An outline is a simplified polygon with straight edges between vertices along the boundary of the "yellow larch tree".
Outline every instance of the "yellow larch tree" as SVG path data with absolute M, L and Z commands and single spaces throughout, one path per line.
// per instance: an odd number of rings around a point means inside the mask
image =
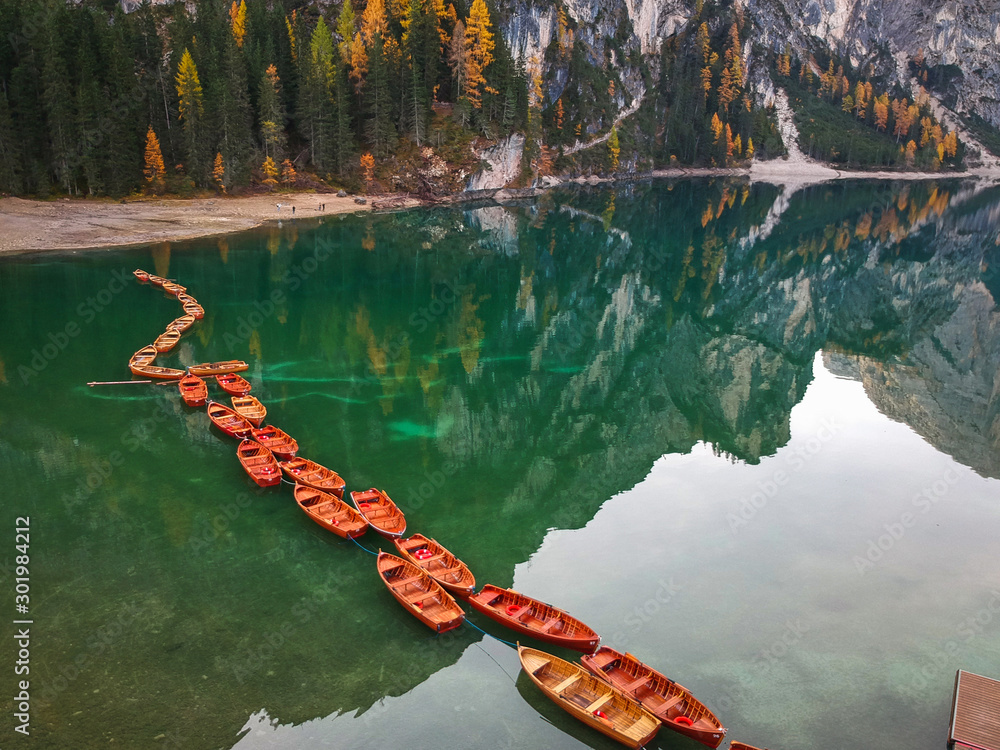
M 230 10 L 231 27 L 233 36 L 238 47 L 242 48 L 246 32 L 246 24 L 247 8 L 245 0 L 240 0 L 239 4 L 233 0 Z
M 147 133 L 145 152 L 145 161 L 144 174 L 147 184 L 152 188 L 158 188 L 162 187 L 165 174 L 165 167 L 159 142 L 154 130 L 150 124 Z
M 473 108 L 478 109 L 482 107 L 482 92 L 497 93 L 494 89 L 488 86 L 484 74 L 485 70 L 493 60 L 493 51 L 495 47 L 494 37 L 487 7 L 484 0 L 473 0 L 465 28 L 465 45 L 467 50 L 466 69 L 466 95 Z
M 262 171 L 265 176 L 263 184 L 270 186 L 272 188 L 278 184 L 278 169 L 273 159 L 269 156 L 265 158 L 265 159 L 262 165 Z
M 221 152 L 217 152 L 214 162 L 213 169 L 213 180 L 218 188 L 222 193 L 226 193 L 225 182 L 225 170 L 223 158 Z

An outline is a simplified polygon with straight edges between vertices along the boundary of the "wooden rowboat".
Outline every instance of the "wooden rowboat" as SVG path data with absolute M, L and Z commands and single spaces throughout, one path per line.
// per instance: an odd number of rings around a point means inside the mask
M 186 302 L 182 307 L 185 313 L 192 315 L 197 319 L 202 319 L 204 316 L 204 309 L 200 304 L 192 302 Z
M 300 457 L 278 462 L 286 475 L 294 481 L 332 494 L 342 500 L 343 497 L 345 482 L 337 473 L 315 462 Z
M 269 449 L 277 457 L 286 459 L 294 457 L 298 449 L 297 441 L 286 433 L 271 424 L 262 428 L 254 428 L 251 432 L 253 438 Z
M 167 293 L 175 296 L 185 292 L 187 288 L 173 282 L 165 281 L 162 285 L 163 290 Z
M 402 556 L 425 571 L 450 592 L 463 597 L 471 595 L 475 590 L 475 578 L 467 566 L 437 542 L 420 534 L 415 534 L 407 539 L 394 539 L 394 544 Z
M 368 527 L 364 517 L 348 504 L 333 495 L 302 484 L 296 484 L 293 497 L 305 513 L 320 526 L 344 538 L 355 538 L 364 534 Z
M 562 610 L 512 590 L 486 584 L 481 591 L 468 599 L 469 604 L 485 615 L 518 632 L 543 641 L 586 653 L 592 653 L 598 646 L 600 636 L 591 628 Z
M 268 449 L 253 440 L 244 439 L 238 447 L 237 451 L 239 459 L 245 471 L 259 486 L 264 487 L 276 485 L 281 482 L 281 472 L 277 461 Z
M 232 396 L 231 400 L 234 410 L 249 421 L 256 427 L 260 426 L 266 416 L 267 412 L 266 408 L 259 400 L 252 396 Z
M 173 329 L 169 328 L 154 340 L 153 347 L 160 353 L 169 351 L 178 343 L 181 337 L 181 333 Z
M 207 385 L 203 379 L 193 375 L 187 375 L 178 381 L 178 385 L 181 396 L 187 405 L 192 407 L 203 406 L 206 404 L 208 393 Z
M 147 345 L 131 356 L 129 363 L 130 365 L 141 366 L 150 365 L 155 359 L 158 352 L 155 347 L 151 345 Z
M 246 362 L 238 360 L 224 361 L 194 365 L 188 368 L 191 373 L 203 377 L 210 376 L 214 376 L 225 373 L 246 371 L 249 367 Z
M 216 380 L 220 387 L 228 394 L 238 396 L 246 395 L 251 389 L 251 384 L 245 379 L 234 372 L 216 375 Z
M 579 666 L 539 650 L 517 645 L 522 669 L 550 700 L 576 718 L 609 737 L 631 748 L 639 748 L 653 739 L 661 723 L 636 701 L 590 674 Z
M 145 270 L 137 269 L 133 271 L 133 273 L 140 283 L 149 283 L 149 273 L 144 271 Z
M 766 750 L 744 743 L 736 741 L 731 741 L 729 750 Z
M 400 537 L 405 533 L 406 523 L 403 513 L 391 500 L 385 492 L 372 488 L 366 491 L 355 491 L 351 493 L 351 498 L 356 507 L 373 529 L 380 534 L 390 539 L 395 539 Z
M 244 418 L 226 405 L 210 401 L 207 408 L 208 415 L 213 424 L 223 432 L 232 437 L 241 438 L 246 438 L 253 428 L 251 424 Z
M 666 726 L 711 748 L 717 748 L 721 743 L 727 731 L 712 712 L 690 694 L 687 689 L 627 653 L 622 653 L 607 647 L 602 647 L 595 654 L 580 658 L 583 666 L 597 677 L 637 700 Z
M 184 370 L 155 366 L 136 366 L 130 365 L 130 370 L 134 375 L 145 378 L 168 380 L 178 380 L 184 377 L 186 374 Z
M 155 286 L 162 287 L 163 283 L 168 280 L 153 274 L 147 274 L 147 278 L 149 282 Z
M 448 593 L 435 581 L 422 570 L 406 560 L 380 551 L 377 561 L 378 571 L 384 582 L 396 599 L 412 614 L 429 627 L 439 633 L 446 632 L 460 626 L 464 619 L 465 613 Z
M 189 329 L 195 322 L 195 316 L 186 314 L 177 318 L 165 327 L 169 330 L 174 330 L 180 333 L 182 333 Z

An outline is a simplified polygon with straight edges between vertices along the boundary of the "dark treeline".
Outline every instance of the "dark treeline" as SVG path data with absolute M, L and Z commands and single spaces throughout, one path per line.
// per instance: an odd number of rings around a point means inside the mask
M 144 4 L 128 14 L 112 0 L 3 0 L 0 9 L 0 167 L 0 191 L 21 194 L 124 194 L 143 188 L 185 192 L 197 187 L 238 188 L 255 183 L 295 182 L 297 170 L 307 169 L 321 179 L 346 184 L 365 172 L 361 156 L 370 151 L 375 161 L 389 156 L 402 138 L 420 144 L 428 140 L 434 101 L 454 104 L 453 118 L 461 127 L 495 136 L 525 127 L 528 114 L 526 77 L 496 30 L 495 10 L 482 0 L 368 0 L 357 13 L 348 0 L 339 6 L 319 6 L 299 0 L 196 0 L 192 3 Z

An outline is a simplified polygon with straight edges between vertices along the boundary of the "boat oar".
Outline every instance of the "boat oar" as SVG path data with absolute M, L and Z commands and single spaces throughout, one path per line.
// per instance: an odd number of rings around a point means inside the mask
M 95 386 L 112 385 L 139 384 L 148 384 L 154 382 L 151 380 L 130 380 L 128 381 L 102 381 L 88 382 L 87 385 L 91 387 Z

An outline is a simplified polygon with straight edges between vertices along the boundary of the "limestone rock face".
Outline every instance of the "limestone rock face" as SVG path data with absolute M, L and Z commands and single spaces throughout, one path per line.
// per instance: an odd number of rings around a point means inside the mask
M 767 79 L 753 69 L 760 64 L 751 53 L 753 45 L 780 50 L 789 44 L 800 53 L 828 49 L 849 57 L 856 66 L 874 65 L 874 71 L 909 86 L 908 62 L 921 49 L 929 66 L 952 66 L 947 89 L 934 92 L 950 107 L 960 112 L 975 112 L 996 126 L 1000 125 L 1000 4 L 995 0 L 974 0 L 962 3 L 951 0 L 737 0 L 737 6 L 753 28 L 743 53 L 749 65 L 748 80 L 763 82 Z M 681 0 L 564 0 L 563 7 L 575 27 L 575 40 L 587 45 L 589 58 L 599 65 L 614 51 L 605 49 L 609 39 L 622 39 L 622 27 L 629 32 L 623 50 L 626 57 L 634 50 L 646 55 L 656 52 L 663 40 L 682 30 L 694 14 L 694 3 Z M 544 52 L 558 32 L 558 14 L 555 0 L 523 0 L 502 4 L 503 31 L 516 55 L 544 60 Z M 613 60 L 624 80 L 634 71 L 626 59 Z M 548 91 L 549 97 L 557 97 L 560 92 Z

